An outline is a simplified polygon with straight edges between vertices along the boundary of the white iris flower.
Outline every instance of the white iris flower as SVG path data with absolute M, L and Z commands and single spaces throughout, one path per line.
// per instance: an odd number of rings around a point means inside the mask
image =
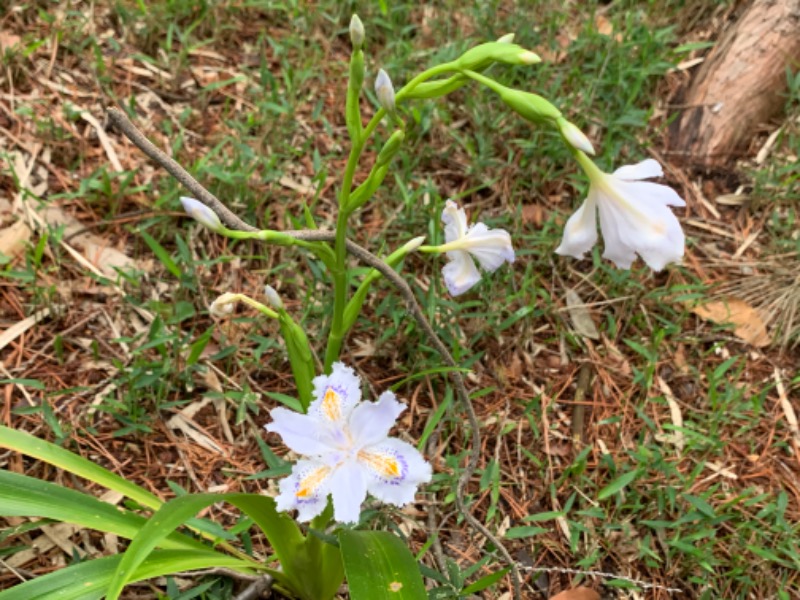
M 335 520 L 342 523 L 358 523 L 361 506 L 368 492 L 385 503 L 402 506 L 413 501 L 418 486 L 431 480 L 432 468 L 414 447 L 403 441 L 388 437 L 388 433 L 405 406 L 398 402 L 391 391 L 383 392 L 377 402 L 361 402 L 360 381 L 351 368 L 338 362 L 333 364 L 331 376 L 321 375 L 313 379 L 315 398 L 305 415 L 283 408 L 276 408 L 271 411 L 272 422 L 265 426 L 268 431 L 278 433 L 291 450 L 305 457 L 295 464 L 291 474 L 280 482 L 276 508 L 282 511 L 297 509 L 299 522 L 310 521 L 326 508 L 328 495 L 332 496 Z
M 647 159 L 637 164 L 624 166 L 609 174 L 603 172 L 581 152 L 576 152 L 577 158 L 590 180 L 590 190 L 583 204 L 570 218 L 566 224 L 562 241 L 555 253 L 580 258 L 595 245 L 598 239 L 596 217 L 598 211 L 605 248 L 603 257 L 613 261 L 618 268 L 629 269 L 637 254 L 655 271 L 659 271 L 671 262 L 679 263 L 684 255 L 685 237 L 677 218 L 668 206 L 684 207 L 686 202 L 669 186 L 641 180 L 660 176 L 664 173 L 658 161 Z
M 468 226 L 465 211 L 451 200 L 447 200 L 442 215 L 446 243 L 436 248 L 436 252 L 446 252 L 450 262 L 442 268 L 445 283 L 450 293 L 454 296 L 464 293 L 480 281 L 481 276 L 473 260 L 473 256 L 486 271 L 493 272 L 505 262 L 514 263 L 515 255 L 511 242 L 510 234 L 502 229 L 489 229 L 484 223 L 478 223 Z

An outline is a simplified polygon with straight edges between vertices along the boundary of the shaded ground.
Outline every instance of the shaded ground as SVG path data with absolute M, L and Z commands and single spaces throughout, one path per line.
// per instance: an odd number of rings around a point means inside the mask
M 670 49 L 710 39 L 733 17 L 734 5 L 645 12 L 632 7 L 593 14 L 572 5 L 564 17 L 539 6 L 540 27 L 520 31 L 518 41 L 549 59 L 532 87 L 552 93 L 604 148 L 607 168 L 651 155 L 665 164 L 666 180 L 688 200 L 682 219 L 690 241 L 684 266 L 653 275 L 640 266 L 621 273 L 598 257 L 577 262 L 553 256 L 561 226 L 586 189 L 552 136 L 530 130 L 473 90 L 416 111 L 409 154 L 397 161 L 398 178 L 361 214 L 355 238 L 377 251 L 383 235 L 392 248 L 437 220 L 442 198 L 460 195 L 472 214 L 514 230 L 521 260 L 458 304 L 442 293 L 438 265 L 413 257 L 405 267 L 442 335 L 469 367 L 484 443 L 480 475 L 472 487 L 474 512 L 502 534 L 523 565 L 545 569 L 526 578 L 528 593 L 548 595 L 581 581 L 611 597 L 689 597 L 799 597 L 797 525 L 800 514 L 800 436 L 797 429 L 799 363 L 788 320 L 746 310 L 737 330 L 718 326 L 720 307 L 692 312 L 695 301 L 713 296 L 715 283 L 726 283 L 750 310 L 775 289 L 789 289 L 798 263 L 796 212 L 788 186 L 798 127 L 795 114 L 753 138 L 753 157 L 781 127 L 760 164 L 751 160 L 717 173 L 695 172 L 664 153 L 661 135 L 672 97 L 691 71 Z M 0 235 L 7 260 L 0 280 L 2 423 L 58 442 L 167 498 L 179 487 L 193 491 L 269 491 L 273 480 L 247 477 L 268 468 L 257 438 L 284 452 L 262 429 L 277 393 L 294 393 L 275 327 L 243 312 L 234 320 L 214 324 L 204 309 L 220 291 L 259 293 L 265 281 L 275 281 L 293 313 L 304 315 L 319 349 L 331 293 L 314 263 L 295 252 L 214 238 L 180 217 L 177 186 L 104 122 L 104 107 L 119 103 L 135 109 L 136 124 L 250 222 L 273 228 L 289 227 L 307 201 L 324 226 L 333 222 L 335 191 L 347 147 L 342 113 L 349 10 L 322 4 L 314 14 L 303 9 L 266 10 L 223 3 L 211 10 L 164 4 L 146 11 L 124 5 L 70 3 L 62 7 L 27 5 L 8 10 L 0 22 L 4 69 L 0 99 L 0 142 L 6 163 L 0 175 Z M 361 13 L 376 50 L 369 64 L 407 75 L 442 58 L 442 40 L 491 39 L 520 23 L 520 9 L 504 5 L 494 13 L 397 7 L 388 15 Z M 345 356 L 377 392 L 439 363 L 394 296 L 381 286 L 349 340 Z M 426 538 L 426 515 L 434 506 L 446 553 L 464 568 L 490 551 L 462 525 L 449 496 L 463 454 L 461 417 L 450 407 L 426 443 L 438 477 L 417 505 L 394 516 L 418 548 Z M 100 555 L 122 545 L 87 531 L 32 531 L 3 540 L 0 589 L 64 565 L 76 554 Z M 416 443 L 431 415 L 450 398 L 444 379 L 434 376 L 405 381 L 398 390 L 410 405 L 401 422 L 404 437 Z M 82 489 L 86 484 L 18 455 L 3 453 L 2 467 Z M 651 586 L 635 592 L 622 581 L 558 570 L 610 572 Z M 206 515 L 232 525 L 238 516 L 223 506 Z M 748 297 L 741 281 L 752 276 L 763 285 Z M 132 588 L 131 597 L 155 597 L 150 585 Z M 681 54 L 687 60 L 702 57 L 704 45 Z

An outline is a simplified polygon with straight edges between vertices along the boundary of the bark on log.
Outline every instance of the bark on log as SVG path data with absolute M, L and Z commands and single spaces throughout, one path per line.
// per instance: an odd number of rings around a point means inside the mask
M 670 127 L 669 144 L 671 153 L 692 163 L 708 166 L 721 165 L 741 155 L 757 126 L 779 113 L 786 104 L 786 66 L 795 70 L 800 67 L 800 0 L 754 0 L 736 24 L 723 35 L 701 67 L 681 104 L 683 110 Z

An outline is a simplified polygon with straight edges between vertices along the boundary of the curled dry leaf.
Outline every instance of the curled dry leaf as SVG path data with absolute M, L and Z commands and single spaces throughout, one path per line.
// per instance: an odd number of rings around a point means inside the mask
M 582 586 L 562 591 L 549 599 L 552 600 L 600 600 L 600 594 L 591 588 L 583 587 Z
M 768 346 L 771 340 L 763 320 L 758 311 L 746 302 L 735 298 L 714 301 L 691 308 L 693 312 L 702 318 L 718 324 L 730 324 L 734 326 L 733 333 L 742 340 L 756 347 Z

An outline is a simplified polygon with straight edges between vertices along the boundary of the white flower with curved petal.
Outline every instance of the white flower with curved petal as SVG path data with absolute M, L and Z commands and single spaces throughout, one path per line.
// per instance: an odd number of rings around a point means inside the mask
M 438 247 L 437 251 L 445 251 L 450 261 L 443 269 L 443 274 L 446 285 L 453 297 L 464 293 L 480 281 L 480 274 L 473 260 L 473 256 L 486 271 L 493 272 L 505 262 L 514 263 L 515 255 L 511 242 L 510 234 L 502 229 L 489 229 L 484 223 L 478 223 L 468 226 L 465 211 L 451 200 L 447 200 L 442 215 L 446 243 Z
M 590 187 L 586 200 L 567 222 L 562 241 L 555 253 L 581 258 L 598 240 L 596 218 L 598 210 L 605 248 L 603 257 L 613 261 L 618 268 L 629 269 L 637 254 L 655 271 L 659 271 L 671 262 L 679 263 L 684 255 L 685 237 L 677 218 L 668 206 L 684 207 L 685 203 L 675 191 L 667 186 L 641 180 L 660 176 L 664 173 L 656 160 L 648 159 L 634 165 L 623 166 L 610 175 L 601 171 L 583 153 L 577 152 L 578 160 L 590 179 Z
M 361 402 L 360 382 L 353 369 L 337 362 L 333 365 L 331 374 L 318 376 L 313 380 L 315 400 L 310 404 L 307 414 L 297 413 L 284 408 L 276 408 L 271 411 L 272 422 L 264 427 L 270 432 L 278 433 L 291 450 L 306 457 L 296 463 L 290 476 L 280 481 L 277 508 L 283 511 L 297 509 L 299 522 L 310 521 L 326 508 L 328 495 L 332 496 L 335 521 L 356 524 L 360 516 L 360 508 L 368 492 L 385 503 L 401 506 L 413 501 L 418 485 L 431 481 L 431 467 L 414 447 L 402 441 L 387 436 L 399 415 L 405 408 L 390 391 L 384 392 L 376 402 Z

